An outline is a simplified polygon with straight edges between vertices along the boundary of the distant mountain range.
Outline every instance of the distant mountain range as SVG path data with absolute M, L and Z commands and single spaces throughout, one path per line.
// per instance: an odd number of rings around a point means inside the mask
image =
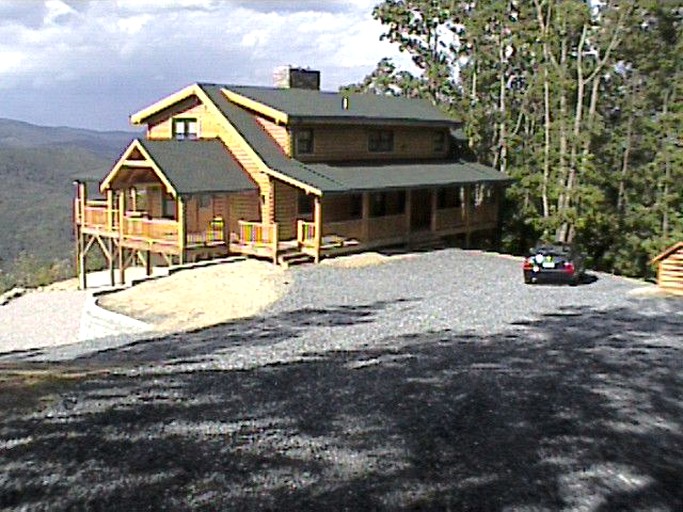
M 108 159 L 113 158 L 122 152 L 130 141 L 138 134 L 134 132 L 114 131 L 96 131 L 84 129 L 64 127 L 53 127 L 39 126 L 21 121 L 0 118 L 0 148 L 23 148 L 27 149 L 44 148 L 56 148 L 75 147 L 89 151 L 101 157 Z
M 0 269 L 8 269 L 20 253 L 30 254 L 46 262 L 71 258 L 73 249 L 72 230 L 72 218 L 73 180 L 75 176 L 103 177 L 133 138 L 138 135 L 134 132 L 112 131 L 103 132 L 76 128 L 39 126 L 24 122 L 0 118 Z

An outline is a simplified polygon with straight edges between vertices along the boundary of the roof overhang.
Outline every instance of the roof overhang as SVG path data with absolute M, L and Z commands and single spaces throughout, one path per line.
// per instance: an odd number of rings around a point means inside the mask
M 165 175 L 159 166 L 140 142 L 139 140 L 135 139 L 130 144 L 102 182 L 99 189 L 103 193 L 110 188 L 112 184 L 121 172 L 125 172 L 128 169 L 150 169 L 163 184 L 167 192 L 177 198 L 178 192 Z M 136 150 L 142 155 L 143 159 L 132 159 L 131 156 Z
M 683 241 L 681 241 L 671 246 L 651 260 L 651 264 L 657 263 L 661 261 L 680 249 L 683 249 Z
M 189 97 L 195 95 L 201 97 L 201 90 L 197 84 L 192 84 L 178 91 L 135 113 L 131 114 L 130 118 L 131 124 L 138 125 L 144 124 L 146 120 L 163 110 L 168 108 Z
M 274 108 L 252 99 L 226 88 L 222 88 L 221 90 L 228 100 L 242 107 L 259 113 L 274 120 L 278 124 L 286 125 L 289 121 L 289 115 Z

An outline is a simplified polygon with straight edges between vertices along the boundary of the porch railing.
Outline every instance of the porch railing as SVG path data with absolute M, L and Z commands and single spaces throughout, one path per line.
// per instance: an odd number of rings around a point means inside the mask
M 297 241 L 300 247 L 308 247 L 313 248 L 316 244 L 316 227 L 315 223 L 301 220 L 297 220 Z
M 180 231 L 178 222 L 174 220 L 160 219 L 150 219 L 143 217 L 139 217 L 123 216 L 121 234 L 124 239 L 136 240 L 150 242 L 171 243 L 181 245 L 179 238 Z
M 104 230 L 112 230 L 117 224 L 118 210 L 108 210 L 106 201 L 99 201 L 91 200 L 81 209 L 77 201 L 76 206 L 76 218 L 78 223 L 85 227 Z
M 186 236 L 188 246 L 189 245 L 208 245 L 223 244 L 226 240 L 224 227 L 225 225 L 223 218 L 216 218 L 211 221 L 205 231 L 199 232 L 188 232 Z
M 277 261 L 278 249 L 278 226 L 275 222 L 274 224 L 255 222 L 251 222 L 238 220 L 238 239 L 231 244 L 231 248 L 236 248 L 239 252 L 261 256 L 271 257 L 273 261 Z

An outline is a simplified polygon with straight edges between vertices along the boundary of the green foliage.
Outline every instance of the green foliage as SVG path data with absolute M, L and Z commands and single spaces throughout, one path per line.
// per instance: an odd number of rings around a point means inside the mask
M 410 55 L 423 74 L 408 77 L 385 59 L 359 89 L 429 97 L 465 121 L 470 146 L 479 160 L 498 168 L 516 179 L 507 192 L 503 243 L 508 250 L 520 253 L 533 239 L 558 237 L 578 243 L 587 253 L 593 267 L 634 276 L 652 276 L 651 258 L 668 245 L 683 238 L 683 58 L 683 11 L 674 3 L 640 0 L 624 4 L 612 2 L 595 5 L 583 0 L 557 2 L 552 0 L 508 1 L 385 0 L 372 13 L 387 28 L 384 36 Z
M 73 181 L 76 176 L 103 175 L 110 166 L 112 161 L 132 135 L 118 132 L 104 133 L 63 128 L 49 128 L 0 119 L 0 221 L 0 291 L 16 285 L 32 287 L 42 286 L 55 280 L 73 276 L 74 244 L 72 221 Z M 102 266 L 102 262 L 89 257 L 93 265 Z

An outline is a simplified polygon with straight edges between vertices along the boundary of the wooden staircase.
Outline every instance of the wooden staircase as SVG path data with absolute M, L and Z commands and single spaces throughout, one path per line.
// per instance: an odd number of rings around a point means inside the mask
M 299 265 L 307 263 L 310 263 L 314 261 L 313 257 L 304 253 L 300 251 L 296 248 L 291 248 L 279 253 L 277 259 L 279 265 L 285 268 L 295 265 Z

